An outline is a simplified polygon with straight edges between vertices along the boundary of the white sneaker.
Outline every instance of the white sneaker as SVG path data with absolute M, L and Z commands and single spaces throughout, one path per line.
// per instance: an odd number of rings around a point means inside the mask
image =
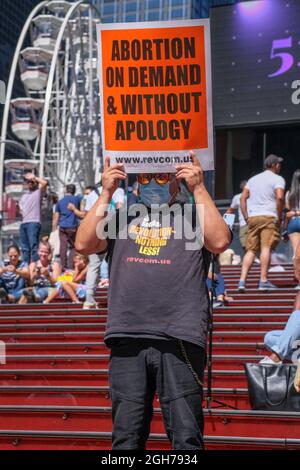
M 95 302 L 86 302 L 86 300 L 83 304 L 83 310 L 96 309 L 98 309 L 99 308 L 97 303 Z
M 99 289 L 100 287 L 100 289 L 109 287 L 109 279 L 103 279 L 99 282 L 98 287 Z
M 282 363 L 282 361 L 276 362 L 271 359 L 271 357 L 267 356 L 265 356 L 261 361 L 260 359 L 259 364 L 266 364 L 277 365 L 281 365 Z

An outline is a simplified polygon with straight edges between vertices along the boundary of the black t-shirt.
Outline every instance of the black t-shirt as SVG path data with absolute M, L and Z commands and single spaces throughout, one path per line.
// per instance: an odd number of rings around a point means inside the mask
M 206 280 L 209 264 L 210 254 L 205 248 L 187 249 L 186 243 L 190 243 L 185 234 L 177 240 L 179 230 L 172 213 L 168 223 L 162 219 L 162 214 L 156 214 L 151 222 L 147 216 L 138 222 L 134 221 L 132 216 L 127 218 L 128 228 L 124 228 L 126 223 L 118 227 L 118 237 L 114 240 L 108 238 L 108 256 L 110 275 L 110 284 L 108 298 L 108 316 L 104 341 L 109 348 L 118 337 L 141 337 L 165 339 L 181 339 L 196 344 L 205 348 L 208 322 L 209 305 L 206 284 Z M 176 216 L 183 219 L 182 208 L 177 203 Z M 129 235 L 127 239 L 121 239 L 128 231 Z M 187 226 L 194 229 L 194 225 L 187 222 Z M 194 210 L 193 221 L 197 218 Z M 115 215 L 118 221 L 119 211 Z M 112 226 L 119 225 L 113 221 Z

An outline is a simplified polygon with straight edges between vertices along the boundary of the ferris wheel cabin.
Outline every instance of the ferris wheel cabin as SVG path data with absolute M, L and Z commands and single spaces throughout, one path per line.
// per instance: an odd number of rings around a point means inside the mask
M 59 31 L 61 27 L 63 21 L 61 18 L 51 15 L 40 15 L 33 19 L 34 26 L 33 39 L 33 46 L 37 48 L 42 48 L 48 50 L 53 51 L 56 43 L 56 39 Z
M 50 66 L 52 57 L 52 53 L 49 51 L 37 48 L 29 47 L 21 51 L 20 69 L 21 73 L 21 79 L 27 89 L 35 91 L 40 91 L 46 88 Z
M 40 99 L 24 98 L 19 98 L 11 100 L 12 130 L 17 137 L 22 140 L 34 140 L 39 136 L 41 128 L 41 120 L 44 103 L 44 101 Z

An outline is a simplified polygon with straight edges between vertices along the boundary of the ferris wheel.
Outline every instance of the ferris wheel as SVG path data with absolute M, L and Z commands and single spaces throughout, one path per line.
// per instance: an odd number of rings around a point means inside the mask
M 101 157 L 99 88 L 97 77 L 97 50 L 96 23 L 100 21 L 100 16 L 94 6 L 78 1 L 73 3 L 65 1 L 44 1 L 35 7 L 27 19 L 18 41 L 11 68 L 7 89 L 0 144 L 0 212 L 3 213 L 3 196 L 9 194 L 17 200 L 23 189 L 23 173 L 27 167 L 36 168 L 39 176 L 48 178 L 53 191 L 60 194 L 67 183 L 75 183 L 78 189 L 95 182 L 99 177 L 101 166 Z M 27 153 L 26 158 L 18 160 L 7 143 L 8 139 L 26 147 Z M 15 97 L 15 90 L 20 88 L 20 82 L 24 92 Z M 12 185 L 11 174 L 15 180 Z

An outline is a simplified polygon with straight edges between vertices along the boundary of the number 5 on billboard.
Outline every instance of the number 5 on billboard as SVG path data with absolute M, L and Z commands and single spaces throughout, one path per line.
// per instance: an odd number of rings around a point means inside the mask
M 273 77 L 278 76 L 287 72 L 292 67 L 294 63 L 294 59 L 292 54 L 288 52 L 277 52 L 275 51 L 279 49 L 290 48 L 292 47 L 292 37 L 291 37 L 283 39 L 275 40 L 273 40 L 273 41 L 271 53 L 271 59 L 280 58 L 282 62 L 280 67 L 277 71 L 273 73 L 268 75 L 268 77 Z

